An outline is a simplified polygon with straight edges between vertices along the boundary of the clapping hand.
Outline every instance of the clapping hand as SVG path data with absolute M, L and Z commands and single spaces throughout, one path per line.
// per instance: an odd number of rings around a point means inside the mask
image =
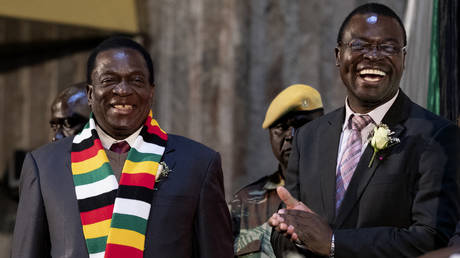
M 292 197 L 290 193 L 283 187 L 277 187 L 277 193 L 286 206 L 286 209 L 281 209 L 276 213 L 274 213 L 268 222 L 275 230 L 282 233 L 293 241 L 304 246 L 312 252 L 322 255 L 328 255 L 330 250 L 330 245 L 332 234 L 332 230 L 325 219 L 321 217 L 304 204 Z

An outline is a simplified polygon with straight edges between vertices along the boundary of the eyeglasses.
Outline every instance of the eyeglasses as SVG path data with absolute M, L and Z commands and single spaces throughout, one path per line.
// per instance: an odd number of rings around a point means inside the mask
M 350 40 L 352 41 L 346 43 L 344 42 L 339 43 L 351 49 L 351 51 L 355 53 L 366 54 L 372 51 L 375 47 L 377 51 L 383 55 L 388 56 L 390 56 L 398 54 L 406 50 L 406 46 L 402 47 L 387 43 L 379 44 L 371 44 L 371 43 L 359 40 Z
M 51 120 L 50 123 L 51 128 L 55 131 L 60 127 L 61 127 L 65 130 L 67 130 L 71 129 L 76 126 L 83 125 L 88 121 L 88 119 L 78 114 L 73 114 L 71 117 L 54 119 Z

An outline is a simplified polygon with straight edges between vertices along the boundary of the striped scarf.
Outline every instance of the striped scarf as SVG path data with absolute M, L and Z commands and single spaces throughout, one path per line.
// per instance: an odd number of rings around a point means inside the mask
M 152 117 L 151 110 L 142 129 L 129 152 L 123 167 L 119 186 L 118 184 L 96 131 L 95 121 L 92 113 L 89 121 L 81 133 L 75 136 L 72 146 L 71 160 L 73 177 L 83 231 L 90 258 L 143 257 L 146 229 L 152 201 L 155 177 L 161 170 L 159 163 L 164 152 L 168 136 Z

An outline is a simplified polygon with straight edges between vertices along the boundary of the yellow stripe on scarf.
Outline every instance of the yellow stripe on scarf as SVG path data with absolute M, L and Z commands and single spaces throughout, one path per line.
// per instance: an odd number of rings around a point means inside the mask
M 162 129 L 161 128 L 158 123 L 155 119 L 152 119 L 150 124 L 153 126 L 157 126 L 161 132 L 163 132 L 165 134 L 167 133 Z
M 86 238 L 97 238 L 105 236 L 107 236 L 109 231 L 111 220 L 112 219 L 109 219 L 95 223 L 87 225 L 83 225 L 83 231 Z
M 110 233 L 107 240 L 107 244 L 112 243 L 110 244 L 115 244 L 129 246 L 136 248 L 142 251 L 144 250 L 145 238 L 145 236 L 137 232 L 130 230 L 125 229 L 111 228 Z
M 159 164 L 156 162 L 152 161 L 134 162 L 127 159 L 125 162 L 123 169 L 123 173 L 133 174 L 140 173 L 147 173 L 155 176 Z
M 104 163 L 108 162 L 108 159 L 103 149 L 102 149 L 98 151 L 97 155 L 89 159 L 79 162 L 72 162 L 71 167 L 72 165 L 72 172 L 74 175 L 83 174 L 90 172 L 101 167 Z

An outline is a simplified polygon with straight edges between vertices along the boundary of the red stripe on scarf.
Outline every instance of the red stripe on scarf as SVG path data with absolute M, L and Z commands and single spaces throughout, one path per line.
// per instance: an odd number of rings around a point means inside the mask
M 126 257 L 133 258 L 142 258 L 143 256 L 143 251 L 139 250 L 139 249 L 128 246 L 118 245 L 119 244 L 114 244 L 108 243 L 106 249 L 105 254 L 105 258 L 128 258 Z
M 72 152 L 71 155 L 71 162 L 79 162 L 84 161 L 93 157 L 97 155 L 98 151 L 102 149 L 102 145 L 100 139 L 95 139 L 93 144 L 90 148 L 83 150 L 79 152 Z
M 120 180 L 120 185 L 140 186 L 145 187 L 151 189 L 153 189 L 155 182 L 155 176 L 151 175 L 152 174 L 144 173 L 131 174 L 125 173 L 127 174 L 122 174 L 122 176 Z
M 110 205 L 108 205 L 97 209 L 85 212 L 81 212 L 80 215 L 82 223 L 82 225 L 86 225 L 91 224 L 102 221 L 113 218 L 112 217 L 113 209 L 114 208 L 114 204 Z
M 158 126 L 153 126 L 151 125 L 152 117 L 149 116 L 146 121 L 145 124 L 147 126 L 147 130 L 150 134 L 154 134 L 161 138 L 162 139 L 166 141 L 168 137 Z

